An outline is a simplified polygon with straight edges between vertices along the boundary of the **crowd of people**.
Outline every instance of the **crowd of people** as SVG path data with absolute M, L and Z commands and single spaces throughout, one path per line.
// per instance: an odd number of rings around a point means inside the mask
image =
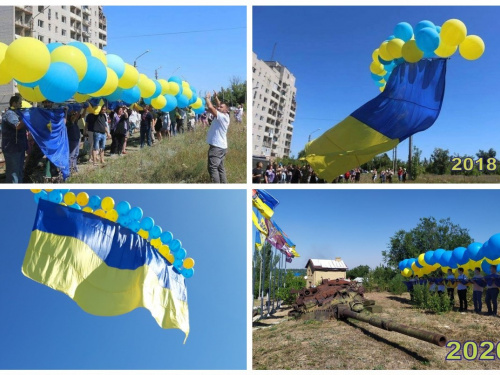
M 293 164 L 284 165 L 276 162 L 268 163 L 264 170 L 263 162 L 258 162 L 256 166 L 252 171 L 252 183 L 325 183 L 326 181 L 318 176 L 310 165 L 307 164 L 300 166 Z M 333 180 L 332 183 L 359 183 L 361 180 L 361 175 L 369 172 L 358 167 L 345 172 Z M 391 168 L 380 172 L 380 183 L 392 183 L 394 172 Z M 400 167 L 397 173 L 399 182 L 406 182 L 407 178 L 407 173 L 406 168 Z M 371 170 L 372 178 L 372 182 L 376 182 L 378 177 L 377 169 Z
M 481 272 L 481 268 L 476 267 L 472 278 L 465 276 L 463 268 L 457 268 L 458 276 L 453 275 L 452 269 L 448 269 L 445 277 L 435 278 L 419 279 L 417 275 L 410 279 L 407 285 L 412 301 L 413 299 L 413 287 L 415 284 L 426 283 L 431 293 L 435 293 L 442 294 L 447 293 L 450 300 L 450 304 L 454 307 L 455 301 L 455 288 L 457 291 L 459 306 L 459 312 L 468 312 L 467 291 L 470 285 L 472 288 L 472 297 L 474 306 L 473 308 L 475 313 L 482 314 L 482 300 L 484 288 L 487 286 L 485 297 L 485 301 L 487 309 L 486 315 L 492 315 L 497 316 L 497 304 L 499 292 L 500 282 L 495 282 L 496 278 L 500 280 L 500 275 L 497 274 L 497 265 L 490 265 L 490 275 L 486 276 L 492 281 L 489 283 L 485 282 L 485 278 Z
M 78 173 L 79 157 L 88 154 L 88 162 L 95 166 L 105 164 L 105 150 L 107 141 L 112 140 L 109 149 L 109 157 L 121 156 L 127 153 L 127 142 L 135 133 L 139 131 L 140 149 L 153 144 L 199 128 L 208 128 L 207 141 L 210 147 L 208 159 L 208 169 L 212 182 L 226 182 L 224 167 L 224 160 L 227 149 L 226 135 L 229 124 L 230 109 L 225 103 L 221 103 L 214 90 L 216 107 L 211 104 L 211 94 L 207 94 L 207 106 L 202 114 L 196 114 L 191 107 L 175 109 L 169 112 L 155 110 L 149 105 L 140 106 L 136 105 L 129 106 L 121 105 L 111 110 L 103 103 L 89 111 L 87 103 L 77 110 L 75 106 L 62 106 L 65 110 L 65 120 L 68 140 L 70 173 Z M 25 176 L 31 176 L 45 158 L 43 153 L 17 112 L 21 108 L 22 98 L 18 94 L 10 99 L 9 107 L 2 115 L 2 149 L 6 166 L 6 183 L 25 183 Z M 240 105 L 233 110 L 236 121 L 241 123 L 244 108 Z M 40 106 L 47 110 L 54 109 L 54 103 L 45 100 Z M 50 168 L 52 177 L 60 175 L 57 167 L 46 161 Z

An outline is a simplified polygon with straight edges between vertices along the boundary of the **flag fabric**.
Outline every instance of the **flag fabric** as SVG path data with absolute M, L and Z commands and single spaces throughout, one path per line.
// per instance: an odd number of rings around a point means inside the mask
M 265 219 L 266 226 L 268 231 L 267 240 L 270 244 L 279 250 L 283 250 L 287 245 L 286 241 L 279 231 L 277 230 L 269 219 Z
M 60 169 L 64 179 L 68 177 L 70 172 L 69 163 L 69 146 L 65 121 L 65 111 L 61 108 L 50 110 L 39 108 L 29 108 L 31 109 L 19 110 L 18 112 L 36 142 L 46 157 L 56 166 Z
M 255 226 L 259 232 L 265 234 L 263 235 L 267 235 L 267 228 L 261 217 L 261 222 L 259 222 L 259 219 L 253 210 L 252 211 L 252 221 Z
M 258 189 L 254 190 L 253 190 L 259 197 L 262 201 L 265 204 L 273 210 L 275 209 L 275 208 L 279 203 L 280 202 L 265 190 Z
M 438 58 L 434 59 L 424 59 L 416 63 L 402 63 L 394 69 L 384 90 L 381 94 L 355 111 L 351 115 L 316 139 L 305 146 L 306 159 L 317 174 L 322 178 L 330 182 L 345 172 L 370 160 L 377 155 L 392 149 L 399 143 L 414 134 L 425 130 L 434 124 L 440 112 L 445 91 L 446 59 Z
M 24 275 L 36 281 L 68 295 L 85 311 L 94 315 L 109 316 L 124 314 L 140 307 L 147 308 L 159 325 L 163 328 L 177 328 L 183 331 L 187 339 L 189 331 L 189 319 L 185 278 L 174 271 L 172 265 L 153 247 L 137 234 L 118 224 L 95 215 L 40 199 L 32 233 L 23 264 L 22 271 Z
M 291 257 L 300 257 L 300 255 L 295 251 L 296 246 L 290 239 L 286 233 L 279 227 L 277 223 L 273 220 L 272 222 L 277 231 L 282 235 L 286 242 L 287 246 L 286 252 L 287 251 L 290 255 L 291 253 Z
M 260 251 L 261 250 L 263 245 L 266 238 L 265 235 L 264 235 L 258 231 L 256 231 L 255 238 L 256 242 L 255 243 L 256 248 Z
M 266 218 L 272 217 L 274 213 L 274 209 L 280 202 L 264 190 L 252 189 L 252 202 L 254 207 L 258 209 L 261 214 Z

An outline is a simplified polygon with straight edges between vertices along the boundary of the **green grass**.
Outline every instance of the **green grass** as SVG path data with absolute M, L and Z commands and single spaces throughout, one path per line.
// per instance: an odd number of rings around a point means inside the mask
M 66 181 L 70 183 L 210 183 L 209 175 L 207 169 L 207 155 L 209 146 L 205 142 L 207 130 L 199 127 L 193 132 L 188 132 L 160 142 L 155 142 L 154 147 L 146 147 L 132 151 L 128 151 L 127 155 L 113 158 L 106 157 L 107 166 L 98 169 L 91 168 L 81 172 Z M 241 125 L 231 119 L 228 135 L 228 151 L 225 161 L 225 166 L 228 183 L 246 183 L 246 118 Z M 135 137 L 132 141 L 138 141 Z

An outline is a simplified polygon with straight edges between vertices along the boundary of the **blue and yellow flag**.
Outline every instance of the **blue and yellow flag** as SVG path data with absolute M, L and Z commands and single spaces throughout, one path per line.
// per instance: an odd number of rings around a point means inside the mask
M 68 295 L 85 311 L 94 315 L 107 316 L 121 315 L 140 307 L 148 309 L 161 328 L 177 328 L 183 331 L 187 338 L 189 331 L 189 318 L 185 280 L 183 276 L 175 272 L 171 264 L 153 247 L 137 234 L 118 224 L 94 215 L 44 200 L 40 200 L 34 225 L 22 269 L 24 275 L 36 281 Z
M 31 134 L 42 151 L 51 162 L 61 170 L 64 180 L 68 177 L 70 172 L 69 165 L 69 145 L 67 135 L 67 130 L 65 124 L 65 111 L 61 108 L 48 110 L 40 108 L 32 108 L 18 111 Z
M 260 190 L 252 189 L 252 204 L 264 217 L 268 219 L 274 215 L 274 209 L 280 202 L 264 190 Z
M 351 169 L 371 160 L 374 156 L 392 149 L 400 142 L 414 134 L 428 129 L 436 120 L 440 112 L 444 95 L 446 68 L 446 59 L 439 58 L 435 59 L 424 59 L 416 63 L 402 63 L 395 68 L 390 77 L 385 89 L 381 94 L 358 109 L 344 120 L 305 146 L 306 159 L 319 176 L 329 182 Z

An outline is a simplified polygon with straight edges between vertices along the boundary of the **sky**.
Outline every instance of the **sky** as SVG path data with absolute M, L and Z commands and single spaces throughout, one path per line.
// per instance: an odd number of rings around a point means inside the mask
M 372 7 L 363 6 L 323 7 L 265 7 L 253 7 L 253 50 L 261 60 L 270 60 L 274 43 L 277 43 L 274 58 L 289 69 L 296 76 L 297 98 L 297 107 L 291 151 L 294 156 L 304 148 L 310 134 L 320 127 L 310 138 L 316 138 L 352 113 L 356 109 L 379 94 L 379 90 L 373 83 L 369 69 L 372 53 L 393 31 L 396 24 L 405 21 L 414 26 L 421 20 L 430 20 L 439 26 L 452 17 L 463 21 L 468 29 L 468 34 L 478 35 L 484 40 L 486 48 L 482 57 L 474 61 L 466 61 L 456 52 L 448 62 L 445 94 L 440 116 L 431 128 L 413 136 L 413 144 L 422 150 L 422 156 L 428 158 L 436 147 L 450 150 L 450 154 L 456 153 L 475 156 L 479 149 L 486 150 L 492 147 L 499 153 L 498 141 L 500 136 L 498 103 L 500 99 L 500 72 L 498 63 L 500 59 L 500 35 L 498 31 L 499 7 L 443 7 L 439 6 L 401 7 L 388 6 Z M 398 146 L 398 157 L 406 161 L 408 154 L 408 139 Z
M 107 32 L 108 44 L 104 51 L 118 55 L 131 65 L 137 57 L 147 50 L 151 50 L 137 60 L 138 71 L 154 79 L 156 69 L 158 69 L 158 77 L 167 79 L 173 75 L 179 76 L 203 93 L 229 86 L 230 79 L 234 76 L 246 81 L 247 74 L 246 21 L 246 7 L 198 6 L 104 6 L 103 10 L 107 19 Z M 175 33 L 167 35 L 153 35 L 153 34 Z M 222 18 L 225 22 L 219 22 Z
M 367 265 L 373 268 L 383 263 L 382 251 L 387 250 L 390 239 L 398 230 L 408 231 L 418 225 L 420 218 L 433 216 L 436 220 L 450 218 L 452 222 L 468 229 L 470 235 L 475 241 L 484 242 L 500 231 L 500 190 L 443 190 L 422 189 L 418 190 L 399 189 L 395 190 L 341 190 L 269 189 L 268 192 L 280 202 L 274 211 L 273 219 L 296 245 L 296 251 L 301 255 L 286 267 L 297 269 L 305 267 L 308 259 L 333 259 L 340 256 L 350 269 L 362 265 Z M 256 231 L 253 226 L 253 238 Z
M 22 265 L 36 213 L 36 205 L 29 190 L 1 190 L 0 203 L 4 217 L 0 231 L 2 242 L 2 256 L 0 276 L 0 298 L 2 305 L 0 312 L 0 369 L 245 369 L 247 349 L 246 268 L 246 190 L 240 190 L 94 190 L 86 189 L 90 195 L 111 196 L 116 202 L 124 200 L 142 208 L 146 216 L 150 216 L 165 230 L 169 230 L 181 241 L 188 254 L 195 259 L 195 276 L 186 280 L 190 315 L 190 332 L 187 342 L 183 345 L 184 333 L 177 329 L 161 329 L 148 310 L 141 308 L 120 316 L 102 317 L 88 314 L 66 295 L 25 277 L 21 272 Z

